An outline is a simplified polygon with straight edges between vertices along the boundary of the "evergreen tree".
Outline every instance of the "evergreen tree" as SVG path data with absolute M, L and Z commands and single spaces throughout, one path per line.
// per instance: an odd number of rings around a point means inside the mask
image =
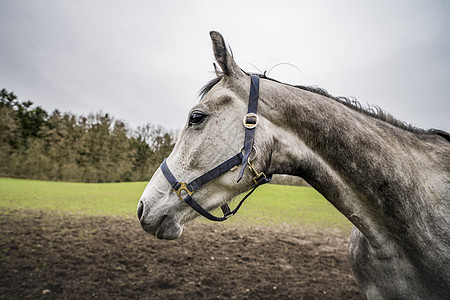
M 31 101 L 19 102 L 15 95 L 3 89 L 0 94 L 0 175 L 37 179 L 94 182 L 108 182 L 142 180 L 148 180 L 156 169 L 163 158 L 169 155 L 173 147 L 176 134 L 170 132 L 159 126 L 154 126 L 150 124 L 140 127 L 135 131 L 129 129 L 124 122 L 115 120 L 107 114 L 100 113 L 90 114 L 86 117 L 60 112 L 56 110 L 50 115 L 40 107 L 34 107 Z

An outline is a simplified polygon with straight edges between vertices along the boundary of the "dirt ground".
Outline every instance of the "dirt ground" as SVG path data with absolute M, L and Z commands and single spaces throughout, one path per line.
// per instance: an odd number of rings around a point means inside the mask
M 131 219 L 106 217 L 83 217 L 32 211 L 0 211 L 0 298 L 7 299 L 219 299 L 362 299 L 352 276 L 346 256 L 347 237 L 340 232 L 312 233 L 293 228 L 272 229 L 251 227 L 241 228 L 212 224 L 189 224 L 182 236 L 176 241 L 161 241 L 143 232 L 137 221 Z

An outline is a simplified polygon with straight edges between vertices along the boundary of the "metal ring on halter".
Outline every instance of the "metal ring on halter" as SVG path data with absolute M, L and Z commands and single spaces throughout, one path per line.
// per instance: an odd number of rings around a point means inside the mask
M 259 122 L 259 118 L 258 118 L 257 114 L 253 113 L 249 113 L 245 115 L 243 119 L 243 124 L 245 128 L 249 129 L 253 129 L 257 126 Z
M 254 145 L 253 147 L 252 145 L 252 152 L 254 151 L 255 153 L 253 157 L 251 159 L 249 155 L 248 159 L 248 163 L 250 163 L 256 159 L 258 152 L 257 154 L 257 150 Z M 240 151 L 241 153 L 244 149 L 244 148 L 243 146 Z
M 253 161 L 254 160 L 256 159 L 257 155 L 257 150 L 253 145 L 252 148 L 252 152 L 254 149 L 255 154 L 251 160 L 249 155 L 249 157 L 247 161 L 247 164 L 250 165 Z M 231 168 L 230 171 L 235 171 L 238 167 L 239 166 L 235 166 Z M 240 151 L 238 151 L 242 153 L 244 151 L 245 147 L 242 147 Z

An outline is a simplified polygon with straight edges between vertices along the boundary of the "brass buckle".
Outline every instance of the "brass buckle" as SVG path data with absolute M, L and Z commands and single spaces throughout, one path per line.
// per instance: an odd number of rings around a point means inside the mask
M 258 125 L 259 121 L 259 120 L 258 116 L 254 113 L 249 113 L 245 115 L 243 119 L 243 124 L 245 128 L 249 129 L 253 129 Z
M 187 183 L 181 182 L 180 183 L 180 187 L 176 190 L 175 191 L 178 196 L 180 199 L 180 200 L 184 201 L 184 199 L 182 197 L 181 192 L 184 191 L 190 196 L 195 192 L 193 191 L 191 191 L 186 187 Z
M 264 177 L 266 180 L 267 178 L 267 177 L 264 172 L 257 172 L 255 169 L 253 162 L 249 160 L 248 163 L 249 168 L 253 174 L 254 175 L 253 180 L 255 184 L 258 184 L 258 181 L 260 181 L 260 179 Z
M 264 177 L 267 181 L 267 175 L 266 177 L 265 173 L 261 172 L 260 173 L 256 173 L 258 174 L 253 178 L 254 183 L 257 184 L 258 184 L 258 182 Z

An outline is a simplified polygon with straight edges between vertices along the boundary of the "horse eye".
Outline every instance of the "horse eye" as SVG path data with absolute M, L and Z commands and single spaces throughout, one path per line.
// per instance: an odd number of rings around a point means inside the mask
M 196 125 L 197 125 L 201 124 L 204 120 L 206 116 L 202 113 L 198 112 L 193 112 L 190 117 L 189 120 L 189 126 Z

